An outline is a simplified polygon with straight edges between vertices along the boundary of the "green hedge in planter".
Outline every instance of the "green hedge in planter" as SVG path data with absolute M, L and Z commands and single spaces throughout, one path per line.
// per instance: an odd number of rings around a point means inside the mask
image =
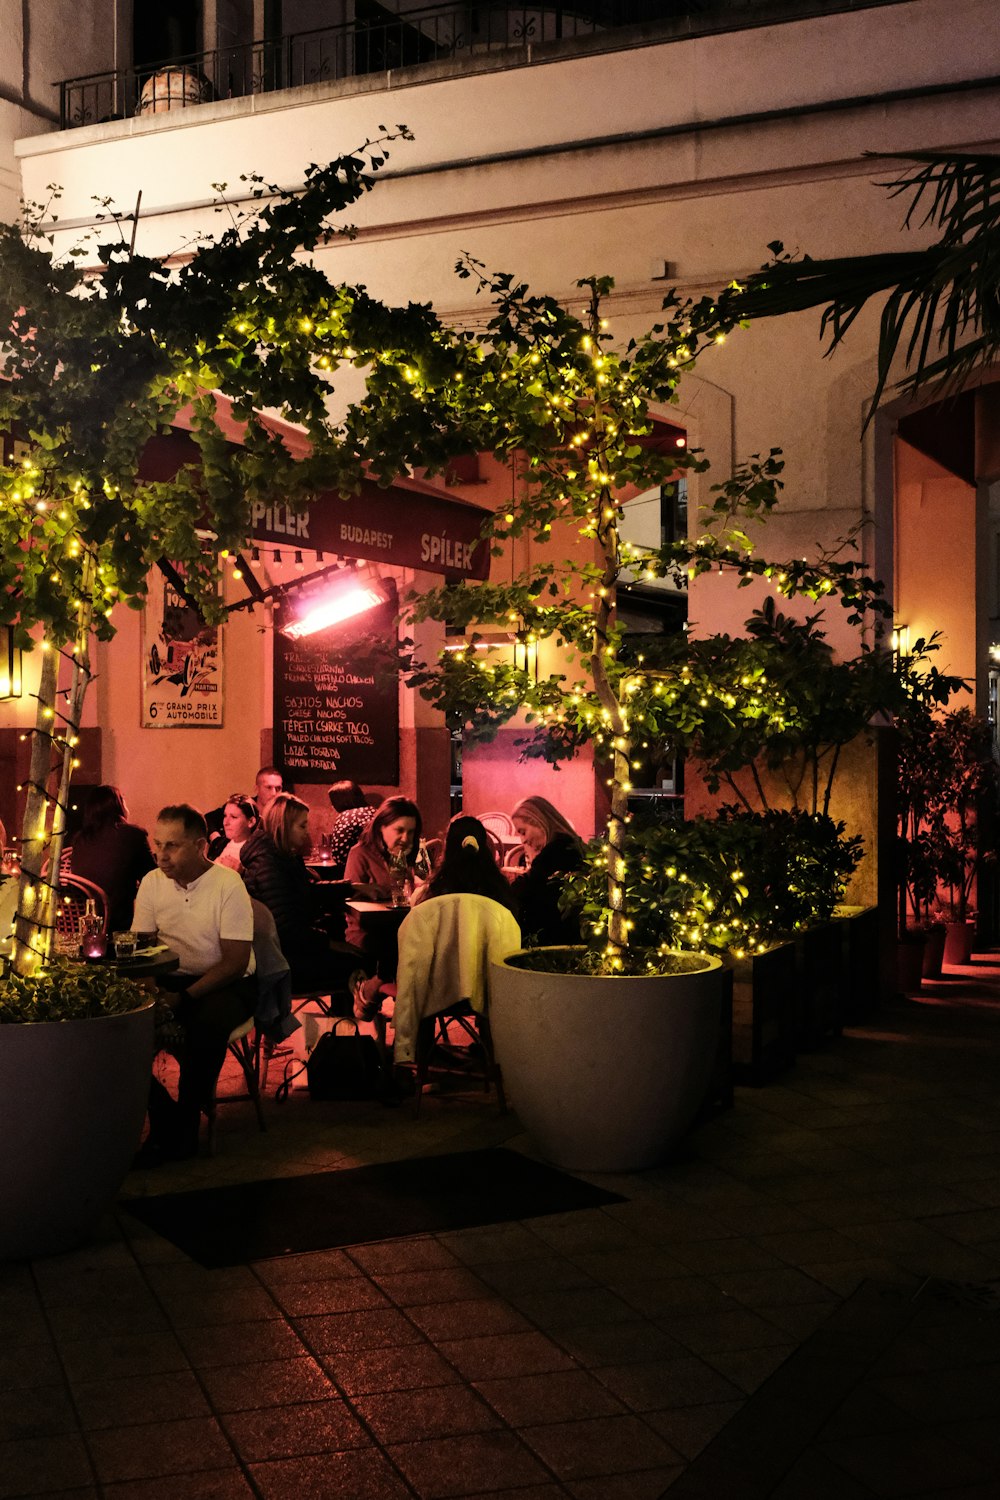
M 119 1015 L 135 1010 L 148 1000 L 148 993 L 140 984 L 107 965 L 80 963 L 54 959 L 30 977 L 9 972 L 0 979 L 0 1024 L 68 1021 Z
M 826 815 L 777 810 L 756 813 L 732 805 L 721 808 L 715 817 L 663 824 L 632 821 L 628 827 L 625 855 L 625 897 L 631 926 L 630 939 L 636 946 L 720 952 L 744 957 L 831 917 L 861 856 L 862 839 L 844 835 L 844 825 Z M 604 850 L 592 847 L 586 871 L 572 882 L 568 898 L 581 905 L 584 921 L 598 935 L 607 924 Z

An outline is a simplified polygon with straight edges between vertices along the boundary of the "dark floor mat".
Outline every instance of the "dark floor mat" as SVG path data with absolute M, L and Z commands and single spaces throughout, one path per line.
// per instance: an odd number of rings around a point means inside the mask
M 230 1266 L 260 1259 L 425 1233 L 443 1232 L 625 1202 L 619 1194 L 606 1191 L 508 1149 L 487 1150 L 414 1158 L 377 1165 L 128 1200 L 121 1207 L 206 1267 Z

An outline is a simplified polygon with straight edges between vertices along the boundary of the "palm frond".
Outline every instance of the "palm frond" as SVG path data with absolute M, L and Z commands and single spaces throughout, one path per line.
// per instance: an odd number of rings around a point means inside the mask
M 780 243 L 771 246 L 776 259 L 725 296 L 735 316 L 752 320 L 823 306 L 820 333 L 830 352 L 842 342 L 862 311 L 873 298 L 886 294 L 880 325 L 877 380 L 873 411 L 882 397 L 895 359 L 901 354 L 907 372 L 896 388 L 911 392 L 932 384 L 949 393 L 961 387 L 975 371 L 1000 358 L 1000 155 L 925 152 L 894 158 L 919 165 L 880 185 L 893 196 L 911 195 L 902 229 L 933 227 L 939 232 L 937 242 L 926 249 L 817 260 L 787 258 Z

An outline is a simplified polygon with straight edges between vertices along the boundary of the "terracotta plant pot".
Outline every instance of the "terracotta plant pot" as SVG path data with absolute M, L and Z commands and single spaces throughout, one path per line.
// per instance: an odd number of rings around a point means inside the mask
M 962 921 L 946 923 L 943 960 L 944 964 L 961 966 L 969 963 L 974 928 L 971 922 Z
M 922 973 L 922 977 L 933 980 L 941 978 L 946 942 L 946 926 L 942 923 L 935 923 L 926 929 Z
M 924 933 L 907 933 L 906 938 L 897 940 L 896 957 L 896 987 L 899 994 L 917 993 L 921 988 L 925 941 Z

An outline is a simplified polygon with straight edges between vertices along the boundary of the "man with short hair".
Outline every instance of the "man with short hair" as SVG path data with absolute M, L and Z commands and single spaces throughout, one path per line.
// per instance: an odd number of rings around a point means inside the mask
M 254 799 L 261 814 L 273 801 L 275 797 L 283 791 L 283 777 L 276 767 L 269 765 L 260 768 L 256 774 Z
M 161 1161 L 196 1154 L 201 1113 L 210 1110 L 231 1031 L 254 1012 L 257 986 L 246 977 L 252 969 L 253 914 L 249 895 L 237 872 L 209 861 L 206 856 L 207 833 L 204 817 L 187 803 L 161 808 L 151 841 L 157 867 L 140 882 L 132 926 L 145 939 L 159 939 L 180 955 L 180 970 L 161 981 L 161 997 L 171 1008 L 184 1036 L 179 1051 L 180 1075 L 176 1102 L 158 1079 L 152 1079 L 149 1105 L 150 1133 L 136 1161 L 141 1165 L 156 1165 Z

